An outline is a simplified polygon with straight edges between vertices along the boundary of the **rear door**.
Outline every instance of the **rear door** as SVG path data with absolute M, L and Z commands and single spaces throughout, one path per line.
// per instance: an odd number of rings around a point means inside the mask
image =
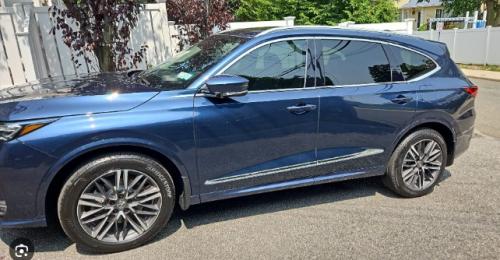
M 401 129 L 409 124 L 415 112 L 418 87 L 393 79 L 392 67 L 385 49 L 381 43 L 363 40 L 329 39 L 316 39 L 316 57 L 315 62 L 319 68 L 317 85 L 321 104 L 317 153 L 318 163 L 323 174 L 334 172 L 355 172 L 361 174 L 382 174 L 385 170 L 385 165 L 391 152 L 392 145 Z
M 318 124 L 319 98 L 313 89 L 305 87 L 312 84 L 308 76 L 311 54 L 308 40 L 295 39 L 293 40 L 281 40 L 263 45 L 243 56 L 222 73 L 242 76 L 249 80 L 249 92 L 245 96 L 222 99 L 216 99 L 197 94 L 194 101 L 195 113 L 195 129 L 200 187 L 203 201 L 211 200 L 218 196 L 217 191 L 247 187 L 252 187 L 307 176 L 310 172 L 306 169 L 315 165 L 315 140 Z

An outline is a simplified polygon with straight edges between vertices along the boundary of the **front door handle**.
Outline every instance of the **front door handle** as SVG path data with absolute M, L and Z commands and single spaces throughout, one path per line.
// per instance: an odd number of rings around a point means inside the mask
M 394 103 L 399 104 L 405 104 L 411 102 L 413 99 L 409 97 L 407 97 L 403 95 L 398 95 L 398 96 L 390 100 Z
M 302 104 L 304 105 L 299 105 L 287 107 L 287 110 L 291 113 L 298 115 L 306 114 L 307 113 L 313 111 L 317 109 L 317 105 L 309 104 Z

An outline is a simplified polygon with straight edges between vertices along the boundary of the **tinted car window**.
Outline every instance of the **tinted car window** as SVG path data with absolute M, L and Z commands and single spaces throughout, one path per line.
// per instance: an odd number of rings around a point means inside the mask
M 227 35 L 214 35 L 193 46 L 169 59 L 164 63 L 144 71 L 136 76 L 153 86 L 165 89 L 181 89 L 185 88 L 201 75 L 234 49 L 249 39 Z
M 436 64 L 430 59 L 418 53 L 405 49 L 393 46 L 388 48 L 390 49 L 395 60 L 392 61 L 396 68 L 400 70 L 405 80 L 410 80 L 416 78 L 429 72 L 436 68 Z
M 319 86 L 323 85 L 327 86 L 332 85 L 344 85 L 365 84 L 381 82 L 391 82 L 391 77 L 390 66 L 386 55 L 381 45 L 377 43 L 366 42 L 362 41 L 338 40 L 319 40 L 318 45 L 321 51 L 318 64 L 322 64 L 323 70 L 323 82 L 318 83 Z
M 299 88 L 304 87 L 305 68 L 306 64 L 307 44 L 306 40 L 291 40 L 272 43 L 258 48 L 245 56 L 234 64 L 223 73 L 226 74 L 238 75 L 249 79 L 249 90 L 269 90 L 276 89 Z

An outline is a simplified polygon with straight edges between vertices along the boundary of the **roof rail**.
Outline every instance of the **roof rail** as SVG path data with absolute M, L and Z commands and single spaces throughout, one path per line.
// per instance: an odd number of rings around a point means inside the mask
M 301 25 L 299 26 L 290 26 L 276 27 L 269 29 L 263 31 L 256 35 L 257 36 L 259 36 L 271 33 L 272 32 L 284 30 L 296 29 L 305 28 L 331 29 L 335 29 L 342 28 L 337 26 L 318 25 Z

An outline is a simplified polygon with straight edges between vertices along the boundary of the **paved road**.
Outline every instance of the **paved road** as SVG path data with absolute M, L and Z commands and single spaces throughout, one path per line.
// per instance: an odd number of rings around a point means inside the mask
M 479 93 L 476 104 L 478 113 L 478 117 L 476 123 L 476 128 L 482 133 L 493 137 L 500 138 L 500 81 L 490 81 L 479 79 L 475 79 L 471 78 L 472 81 L 479 86 Z
M 8 254 L 7 244 L 17 237 L 30 237 L 37 247 L 36 259 L 76 258 L 129 259 L 159 258 L 168 259 L 250 259 L 301 258 L 337 259 L 350 258 L 381 259 L 386 258 L 395 259 L 412 257 L 419 259 L 468 259 L 472 258 L 499 259 L 500 250 L 500 139 L 477 134 L 473 141 L 470 150 L 445 172 L 442 180 L 432 194 L 421 198 L 411 199 L 400 198 L 385 189 L 376 178 L 310 187 L 195 206 L 186 212 L 177 212 L 169 225 L 155 241 L 138 249 L 112 255 L 90 256 L 68 241 L 60 231 L 48 229 L 0 230 L 0 259 Z M 500 84 L 481 80 L 474 80 L 481 88 L 478 104 L 479 111 L 478 130 L 482 133 L 500 137 L 500 101 Z

